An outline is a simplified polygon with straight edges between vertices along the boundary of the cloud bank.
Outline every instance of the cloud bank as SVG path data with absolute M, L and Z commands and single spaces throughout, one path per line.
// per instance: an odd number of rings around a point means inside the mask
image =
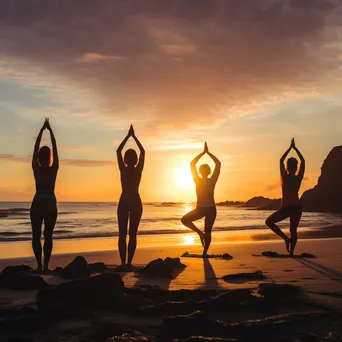
M 338 83 L 341 75 L 338 68 L 341 46 L 337 43 L 341 30 L 341 2 L 330 0 L 178 0 L 170 1 L 148 0 L 51 1 L 37 0 L 21 1 L 5 0 L 0 2 L 0 79 L 22 83 L 28 86 L 59 88 L 61 98 L 81 94 L 92 94 L 92 98 L 85 105 L 87 111 L 95 109 L 111 119 L 140 120 L 152 128 L 167 125 L 183 128 L 193 125 L 207 125 L 221 119 L 244 114 L 249 108 L 272 101 L 279 101 L 286 95 L 325 91 Z M 26 78 L 18 77 L 18 73 L 28 74 Z

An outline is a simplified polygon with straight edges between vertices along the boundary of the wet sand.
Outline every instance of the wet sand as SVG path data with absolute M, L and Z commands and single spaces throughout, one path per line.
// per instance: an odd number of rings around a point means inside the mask
M 342 305 L 342 238 L 303 240 L 298 242 L 296 254 L 308 253 L 313 254 L 316 258 L 278 258 L 262 256 L 262 252 L 269 251 L 285 254 L 285 245 L 279 241 L 256 242 L 239 244 L 235 243 L 216 243 L 211 246 L 210 253 L 220 255 L 228 252 L 234 259 L 211 258 L 207 259 L 186 257 L 180 259 L 187 267 L 172 279 L 148 278 L 136 272 L 121 272 L 120 275 L 124 283 L 126 296 L 134 296 L 142 301 L 150 300 L 153 308 L 145 309 L 146 303 L 142 303 L 138 309 L 146 313 L 137 315 L 136 311 L 120 312 L 120 309 L 98 310 L 89 309 L 99 322 L 110 322 L 115 325 L 105 333 L 99 335 L 93 340 L 105 341 L 101 336 L 115 334 L 121 334 L 133 330 L 130 334 L 136 338 L 149 336 L 147 340 L 156 341 L 170 341 L 189 337 L 196 333 L 196 326 L 206 325 L 216 327 L 217 333 L 199 329 L 198 334 L 209 337 L 232 338 L 245 341 L 253 340 L 251 335 L 243 335 L 249 329 L 255 329 L 262 335 L 269 329 L 271 340 L 281 340 L 274 328 L 278 325 L 284 341 L 301 341 L 300 334 L 310 334 L 310 324 L 316 325 L 318 330 L 314 334 L 311 340 L 320 341 L 331 333 L 334 338 L 342 338 L 337 322 L 341 319 Z M 74 318 L 61 319 L 46 331 L 39 328 L 33 329 L 32 336 L 33 340 L 37 340 L 41 337 L 59 340 L 92 340 L 84 331 L 94 328 L 94 319 Z M 196 254 L 202 253 L 198 244 L 191 246 L 182 245 L 174 246 L 158 246 L 142 247 L 138 249 L 135 258 L 135 266 L 144 266 L 153 259 L 171 257 L 179 257 L 185 252 Z M 19 291 L 2 288 L 0 292 L 2 319 L 8 318 L 10 309 L 28 307 L 36 309 L 36 291 Z M 74 259 L 76 255 L 82 254 L 89 263 L 104 262 L 112 269 L 120 263 L 117 251 L 100 251 L 94 252 L 60 254 L 54 255 L 51 262 L 51 267 L 64 267 Z M 260 284 L 290 285 L 303 289 L 304 295 L 293 305 L 293 298 L 285 290 L 280 288 L 276 299 L 270 300 L 262 296 L 264 302 L 254 303 L 254 298 L 241 299 L 241 291 L 250 291 L 260 297 L 258 293 Z M 12 259 L 0 259 L 1 271 L 5 266 L 23 264 L 35 267 L 33 257 Z M 43 275 L 44 280 L 50 285 L 55 286 L 66 282 L 57 275 Z M 216 307 L 217 297 L 223 294 L 232 296 L 224 309 Z M 156 297 L 161 290 L 166 291 L 168 300 L 157 303 Z M 190 327 L 187 335 L 176 329 L 185 325 Z M 102 242 L 102 249 L 114 242 L 110 238 Z M 146 292 L 134 292 L 153 288 L 149 298 L 145 298 Z M 287 328 L 283 330 L 281 321 L 294 331 L 289 335 Z M 233 322 L 241 325 L 241 331 L 231 326 Z M 254 326 L 249 319 L 260 319 L 259 323 Z M 123 331 L 115 330 L 117 325 L 125 327 Z M 326 320 L 333 325 L 318 325 Z M 6 340 L 13 332 L 9 331 L 2 340 Z M 194 314 L 200 308 L 204 315 Z M 276 302 L 283 297 L 287 303 Z M 206 295 L 198 295 L 199 290 Z M 178 298 L 178 293 L 182 293 L 182 298 Z M 165 322 L 162 317 L 170 317 Z M 183 290 L 192 290 L 184 294 Z M 179 304 L 169 304 L 175 301 Z M 235 315 L 232 314 L 233 305 Z M 207 303 L 204 307 L 203 300 Z

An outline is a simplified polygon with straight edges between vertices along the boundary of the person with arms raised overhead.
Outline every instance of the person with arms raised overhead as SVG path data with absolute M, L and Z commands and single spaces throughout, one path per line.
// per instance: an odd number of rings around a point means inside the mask
M 207 143 L 205 143 L 203 152 L 193 159 L 190 164 L 193 179 L 196 185 L 197 203 L 196 209 L 195 209 L 183 216 L 181 220 L 182 224 L 191 229 L 197 233 L 204 248 L 203 252 L 203 256 L 206 257 L 211 241 L 211 235 L 217 212 L 214 197 L 214 190 L 220 173 L 221 163 L 208 149 Z M 209 177 L 211 173 L 210 165 L 202 164 L 199 168 L 200 177 L 197 170 L 196 165 L 200 158 L 207 153 L 213 160 L 215 164 L 215 168 L 213 174 Z M 202 218 L 205 218 L 205 225 L 204 232 L 198 229 L 193 222 Z
M 294 138 L 292 138 L 291 144 L 280 160 L 280 169 L 282 185 L 282 202 L 280 210 L 277 211 L 267 218 L 266 225 L 274 232 L 284 240 L 287 250 L 292 257 L 297 241 L 297 230 L 302 214 L 302 209 L 298 194 L 304 176 L 305 168 L 305 162 L 304 158 L 298 149 L 295 144 Z M 289 238 L 276 224 L 276 223 L 284 220 L 289 217 L 290 219 L 290 231 L 291 237 Z M 301 162 L 298 174 L 296 174 L 298 167 L 298 163 L 297 159 L 292 157 L 287 160 L 287 166 L 285 169 L 284 161 L 292 148 L 297 154 Z
M 32 161 L 32 167 L 34 175 L 36 188 L 36 193 L 31 205 L 30 214 L 32 229 L 32 245 L 39 272 L 43 270 L 46 272 L 49 270 L 49 263 L 53 246 L 53 233 L 57 218 L 57 207 L 55 193 L 54 195 L 55 184 L 59 167 L 59 162 L 56 141 L 48 119 L 46 118 L 36 140 Z M 45 129 L 49 130 L 52 144 L 52 159 L 50 147 L 46 146 L 40 147 L 42 135 Z M 44 266 L 42 266 L 42 257 L 41 234 L 43 220 L 44 222 Z
M 118 246 L 121 260 L 121 264 L 120 268 L 129 270 L 132 269 L 132 262 L 137 243 L 137 232 L 143 211 L 142 202 L 139 193 L 139 187 L 144 166 L 145 156 L 145 151 L 142 145 L 136 136 L 132 124 L 128 133 L 117 149 L 117 159 L 121 177 L 122 191 L 117 210 L 119 230 L 119 237 Z M 122 151 L 127 141 L 131 137 L 134 139 L 140 151 L 139 160 L 135 150 L 129 149 L 125 152 L 124 159 L 122 156 Z M 129 221 L 129 231 L 128 254 L 127 251 L 127 245 L 128 219 Z M 127 257 L 127 265 L 126 262 L 126 253 Z

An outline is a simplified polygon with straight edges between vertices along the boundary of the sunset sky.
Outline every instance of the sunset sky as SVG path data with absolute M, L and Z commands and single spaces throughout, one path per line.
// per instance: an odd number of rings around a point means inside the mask
M 244 200 L 257 195 L 280 198 L 279 159 L 294 137 L 307 162 L 307 171 L 302 190 L 308 189 L 316 184 L 322 162 L 332 147 L 342 144 L 342 1 L 312 0 L 205 0 L 80 1 L 2 0 L 0 7 L 0 201 L 30 201 L 34 194 L 34 182 L 30 163 L 35 139 L 45 117 L 49 117 L 56 136 L 61 164 L 57 181 L 56 194 L 59 201 L 118 201 L 120 194 L 120 182 L 116 159 L 116 149 L 132 123 L 146 150 L 146 162 L 141 185 L 141 195 L 144 201 L 195 201 L 194 187 L 189 176 L 189 161 L 203 149 L 204 140 L 208 142 L 209 149 L 222 160 L 222 169 L 216 192 L 216 200 Z M 49 142 L 45 133 L 44 143 Z

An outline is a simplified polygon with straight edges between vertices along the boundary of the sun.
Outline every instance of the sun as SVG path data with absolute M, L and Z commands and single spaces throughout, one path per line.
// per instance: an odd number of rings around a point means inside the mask
M 185 236 L 184 237 L 184 245 L 193 245 L 195 244 L 195 240 L 193 235 L 187 235 Z
M 185 189 L 189 189 L 193 187 L 195 185 L 194 184 L 189 166 L 184 166 L 176 168 L 175 167 L 174 174 L 174 178 L 175 184 L 178 188 Z

